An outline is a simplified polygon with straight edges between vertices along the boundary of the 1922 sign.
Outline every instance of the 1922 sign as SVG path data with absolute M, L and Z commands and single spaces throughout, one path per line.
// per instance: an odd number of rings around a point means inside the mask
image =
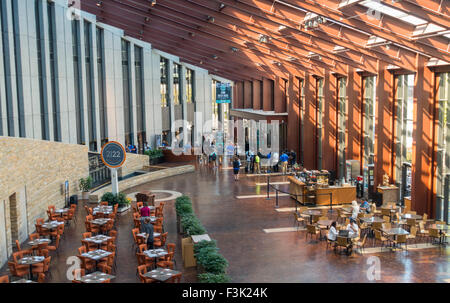
M 125 149 L 119 142 L 111 141 L 113 142 L 109 142 L 102 147 L 101 156 L 103 163 L 107 166 L 111 168 L 118 168 L 122 166 L 126 159 L 126 154 Z

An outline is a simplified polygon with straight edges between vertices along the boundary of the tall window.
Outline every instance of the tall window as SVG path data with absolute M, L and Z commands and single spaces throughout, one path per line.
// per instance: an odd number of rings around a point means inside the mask
M 396 148 L 395 170 L 396 180 L 401 189 L 401 198 L 410 193 L 411 179 L 412 148 L 413 140 L 412 136 L 413 126 L 413 97 L 414 75 L 410 74 L 411 75 L 402 75 L 396 76 L 396 113 L 395 118 L 396 140 L 395 144 Z
M 169 91 L 168 87 L 169 75 L 169 64 L 168 59 L 162 58 L 161 56 L 160 62 L 161 82 L 160 93 L 161 91 L 161 106 L 164 107 L 169 107 Z
M 22 69 L 21 40 L 21 36 L 19 18 L 19 14 L 18 1 L 14 0 L 11 0 L 12 16 L 12 22 L 13 26 L 12 30 L 14 34 L 13 37 L 14 47 L 15 69 L 16 86 L 17 102 L 18 115 L 17 117 L 19 126 L 18 133 L 15 134 L 21 137 L 26 137 L 25 124 L 24 102 L 23 89 L 23 82 L 21 78 L 22 74 Z
M 364 165 L 373 164 L 374 162 L 374 153 L 375 131 L 375 111 L 376 89 L 376 76 L 372 76 L 363 78 L 364 96 L 364 123 L 363 121 L 364 129 Z
M 97 67 L 98 79 L 99 101 L 99 108 L 100 128 L 101 144 L 102 146 L 108 142 L 107 114 L 106 105 L 105 85 L 104 48 L 104 34 L 103 29 L 96 27 L 97 51 Z
M 130 66 L 129 62 L 130 58 L 130 43 L 127 41 L 122 39 L 122 65 L 123 87 L 123 96 L 124 118 L 124 123 L 125 143 L 126 145 L 133 144 L 132 113 L 131 95 L 130 74 Z
M 214 80 L 212 80 L 212 103 L 213 125 L 213 129 L 218 129 L 219 115 L 219 105 L 216 101 L 216 90 L 218 81 Z
M 46 114 L 48 112 L 47 99 L 47 92 L 45 78 L 46 69 L 45 68 L 45 57 L 43 51 L 45 48 L 45 42 L 42 38 L 43 34 L 43 20 L 42 1 L 38 0 L 35 0 L 35 9 L 36 31 L 37 52 L 39 83 L 40 110 L 41 130 L 41 134 L 42 140 L 49 140 L 49 135 L 48 118 Z
M 323 136 L 322 132 L 323 126 L 323 104 L 324 100 L 323 87 L 323 82 L 324 82 L 323 78 L 321 78 L 316 80 L 317 100 L 316 99 L 317 115 L 317 169 L 320 170 L 322 169 L 322 146 Z
M 181 86 L 180 83 L 181 69 L 181 65 L 177 64 L 178 63 L 173 63 L 173 104 L 175 105 L 179 105 L 182 103 L 181 100 L 181 94 L 180 90 Z
M 48 17 L 49 43 L 50 65 L 51 94 L 52 98 L 53 122 L 53 127 L 54 141 L 61 141 L 61 135 L 60 128 L 61 130 L 60 117 L 60 108 L 58 90 L 59 92 L 58 83 L 56 76 L 58 75 L 57 64 L 56 42 L 55 29 L 55 4 L 50 2 L 47 3 Z
M 300 92 L 299 97 L 299 104 L 300 108 L 299 113 L 300 124 L 299 122 L 300 128 L 300 151 L 299 160 L 303 167 L 304 164 L 304 152 L 305 148 L 304 143 L 305 145 L 304 136 L 304 128 L 305 122 L 304 124 L 305 110 L 305 98 L 304 79 L 299 79 L 299 88 Z
M 82 95 L 82 87 L 80 69 L 81 71 L 80 65 L 81 63 L 79 58 L 80 50 L 80 24 L 78 20 L 72 20 L 72 31 L 73 53 L 74 75 L 75 99 L 76 110 L 77 144 L 85 144 L 84 114 L 84 109 Z
M 145 115 L 145 101 L 143 95 L 143 84 L 142 63 L 143 49 L 139 47 L 135 46 L 134 50 L 135 54 L 135 77 L 136 85 L 135 83 L 136 93 L 136 98 L 137 120 L 137 130 L 139 150 L 141 152 L 143 152 L 143 145 L 146 140 Z
M 338 78 L 338 174 L 339 178 L 345 177 L 345 154 L 346 146 L 345 137 L 346 129 L 347 97 L 346 91 L 347 89 L 347 78 Z
M 190 69 L 186 69 L 186 102 L 189 103 L 195 103 L 194 94 L 194 71 Z
M 95 110 L 94 88 L 92 79 L 93 69 L 92 58 L 91 27 L 92 29 L 91 23 L 84 21 L 85 57 L 86 80 L 86 84 L 88 113 L 89 135 L 89 149 L 92 151 L 97 151 L 96 132 L 96 121 L 95 116 L 96 108 Z
M 449 215 L 450 207 L 449 203 L 450 185 L 450 73 L 439 73 L 437 76 L 438 91 L 437 95 L 438 107 L 437 153 L 436 190 L 436 219 L 443 220 L 450 224 Z

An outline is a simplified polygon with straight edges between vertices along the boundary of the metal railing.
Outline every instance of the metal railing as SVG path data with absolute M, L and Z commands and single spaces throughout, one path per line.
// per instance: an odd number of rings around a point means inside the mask
M 93 180 L 93 182 L 92 187 L 95 188 L 110 182 L 111 180 L 111 173 L 110 169 L 106 166 L 104 164 L 101 160 L 100 158 L 100 154 L 94 153 L 89 153 L 89 175 Z

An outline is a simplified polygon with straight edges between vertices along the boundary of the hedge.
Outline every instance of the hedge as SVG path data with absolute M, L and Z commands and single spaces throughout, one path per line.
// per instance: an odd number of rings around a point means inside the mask
M 215 240 L 210 241 L 201 241 L 194 245 L 194 251 L 197 262 L 200 265 L 205 269 L 206 273 L 199 274 L 198 277 L 199 282 L 204 283 L 226 283 L 231 281 L 230 277 L 225 273 L 229 264 L 227 260 L 220 254 Z M 207 232 L 193 211 L 192 202 L 190 198 L 184 195 L 176 199 L 175 206 L 177 215 L 180 217 L 182 228 L 189 236 L 206 234 Z

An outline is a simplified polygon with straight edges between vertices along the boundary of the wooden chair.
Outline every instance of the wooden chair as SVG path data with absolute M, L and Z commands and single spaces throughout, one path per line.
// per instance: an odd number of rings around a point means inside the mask
M 143 252 L 148 250 L 147 244 L 140 244 L 138 247 L 139 252 L 142 253 L 143 253 Z
M 52 245 L 48 245 L 47 248 L 50 251 L 54 251 L 58 254 L 59 254 L 58 251 L 59 246 L 60 242 L 60 237 L 62 236 L 58 235 L 57 236 L 55 241 L 55 245 L 51 246 Z
M 155 238 L 154 243 L 154 247 L 164 247 L 166 243 L 168 232 L 161 234 L 160 240 L 157 239 L 159 238 Z
M 36 224 L 40 224 L 41 225 L 45 223 L 43 222 L 45 222 L 43 218 L 39 218 L 37 219 L 36 220 Z
M 297 231 L 298 231 L 300 223 L 303 223 L 304 226 L 306 223 L 305 219 L 301 217 L 298 213 L 294 212 L 294 223 L 297 227 Z
M 166 283 L 180 283 L 181 281 L 182 273 L 178 273 L 180 274 L 177 274 L 168 279 Z
M 383 217 L 382 217 L 385 222 L 391 222 L 391 218 L 388 216 L 383 215 Z
M 337 236 L 335 248 L 335 252 L 337 248 L 342 248 L 343 246 L 346 250 L 346 253 L 349 254 L 349 249 L 351 246 L 351 245 L 348 240 L 348 238 L 344 237 Z
M 407 235 L 407 240 L 414 240 L 416 244 L 417 242 L 417 236 L 416 238 L 417 232 L 417 227 L 415 226 L 413 226 L 410 228 L 409 235 Z
M 359 248 L 361 256 L 364 250 L 365 242 L 366 244 L 367 232 L 364 236 L 362 241 L 358 241 L 354 243 L 357 248 Z
M 108 202 L 106 201 L 102 201 L 101 203 L 100 201 L 100 206 L 108 206 Z
M 150 278 L 145 277 L 145 276 L 143 275 L 147 273 L 147 269 L 145 265 L 141 265 L 137 268 L 139 276 L 139 277 L 142 283 L 154 283 L 157 281 Z
M 154 259 L 152 258 L 148 258 L 145 254 L 141 253 L 136 253 L 137 258 L 138 262 L 138 265 L 141 266 L 141 265 L 146 266 L 147 269 L 149 269 L 153 268 L 155 264 L 154 263 Z
M 9 283 L 9 276 L 7 275 L 3 275 L 5 276 L 1 276 L 0 279 L 0 283 Z
M 390 239 L 383 236 L 382 235 L 381 231 L 379 230 L 374 230 L 375 238 L 377 240 L 381 242 L 381 246 L 380 251 L 381 251 L 386 242 L 389 243 L 390 243 Z
M 21 277 L 25 277 L 29 275 L 29 271 L 30 269 L 29 265 L 18 265 L 17 263 L 13 262 L 8 262 L 8 266 L 11 274 L 13 276 Z
M 307 230 L 306 237 L 307 239 L 308 233 L 312 239 L 312 237 L 314 234 L 317 238 L 320 234 L 320 229 L 319 231 L 315 225 L 312 225 L 308 224 L 307 226 Z
M 412 228 L 410 227 L 416 226 L 416 219 L 410 218 L 407 219 L 407 224 L 409 228 L 410 229 Z
M 49 256 L 50 257 L 46 257 L 43 262 L 35 264 L 32 265 L 32 273 L 34 274 L 38 274 L 42 273 L 44 274 L 49 272 L 50 263 L 51 261 L 51 257 Z
M 407 235 L 398 235 L 397 234 L 396 239 L 395 239 L 391 241 L 392 243 L 400 246 L 401 244 L 405 245 L 406 252 L 407 250 Z
M 18 251 L 23 252 L 23 254 L 31 255 L 33 252 L 33 250 L 31 249 L 22 249 L 18 240 L 16 240 L 15 243 L 16 243 L 16 247 Z
M 174 258 L 174 254 L 172 251 L 171 253 L 167 253 L 169 254 L 165 256 L 165 260 L 159 261 L 156 263 L 157 267 L 166 268 L 174 269 L 174 264 L 173 260 Z
M 434 244 L 434 242 L 436 239 L 439 240 L 441 236 L 438 229 L 430 228 L 429 231 L 429 236 L 431 240 L 432 244 Z

